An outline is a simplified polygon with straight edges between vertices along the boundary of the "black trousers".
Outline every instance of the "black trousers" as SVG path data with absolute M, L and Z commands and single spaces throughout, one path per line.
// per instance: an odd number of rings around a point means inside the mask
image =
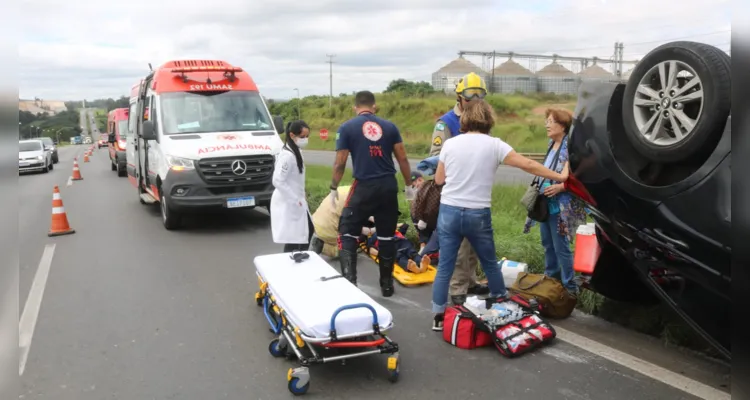
M 379 257 L 393 260 L 395 255 L 395 244 L 393 239 L 399 215 L 398 194 L 398 185 L 395 175 L 377 179 L 365 181 L 354 181 L 352 185 L 341 216 L 339 226 L 339 248 L 355 254 L 357 250 L 357 240 L 361 234 L 362 227 L 367 225 L 369 216 L 374 216 L 376 232 L 379 243 Z
M 304 251 L 308 250 L 310 245 L 310 241 L 314 232 L 314 226 L 311 219 L 309 215 L 307 215 L 309 231 L 308 236 L 307 243 L 301 244 L 284 244 L 283 252 L 286 253 L 296 251 Z

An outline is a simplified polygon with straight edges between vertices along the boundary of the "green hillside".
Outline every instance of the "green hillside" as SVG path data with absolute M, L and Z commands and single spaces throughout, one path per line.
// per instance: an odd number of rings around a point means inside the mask
M 500 137 L 509 143 L 519 152 L 545 152 L 547 141 L 543 114 L 546 107 L 560 107 L 573 110 L 575 103 L 574 98 L 567 96 L 545 95 L 509 95 L 491 94 L 486 99 L 496 110 L 500 122 L 493 131 L 493 135 Z M 429 151 L 432 132 L 436 119 L 455 105 L 455 97 L 441 94 L 435 94 L 420 96 L 408 96 L 398 93 L 375 94 L 380 116 L 392 120 L 401 130 L 409 156 L 420 157 L 425 156 Z M 300 106 L 301 116 L 311 127 L 312 133 L 308 148 L 334 150 L 335 132 L 339 125 L 353 116 L 353 95 L 343 95 L 333 98 L 332 107 L 329 108 L 329 97 L 313 96 L 282 102 L 269 101 L 269 108 L 274 115 L 282 115 L 286 121 L 297 119 L 298 105 Z M 320 139 L 319 130 L 323 128 L 329 130 L 329 138 L 325 141 Z

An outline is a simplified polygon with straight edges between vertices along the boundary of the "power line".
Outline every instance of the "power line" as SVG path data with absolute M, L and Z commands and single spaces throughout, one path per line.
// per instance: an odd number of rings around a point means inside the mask
M 337 55 L 333 54 L 325 54 L 327 55 L 325 56 L 329 58 L 328 64 L 329 62 L 329 82 L 330 88 L 329 105 L 329 109 L 332 109 L 332 99 L 333 95 L 332 84 L 332 66 L 334 62 L 333 59 Z

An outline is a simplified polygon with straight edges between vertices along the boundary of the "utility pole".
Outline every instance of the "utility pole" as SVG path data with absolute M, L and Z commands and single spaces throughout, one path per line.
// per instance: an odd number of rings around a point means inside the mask
M 330 60 L 326 62 L 329 63 L 329 81 L 330 89 L 329 105 L 329 109 L 332 109 L 332 98 L 333 94 L 332 87 L 332 66 L 334 62 L 333 58 L 337 56 L 333 54 L 328 54 L 326 55 L 329 59 Z

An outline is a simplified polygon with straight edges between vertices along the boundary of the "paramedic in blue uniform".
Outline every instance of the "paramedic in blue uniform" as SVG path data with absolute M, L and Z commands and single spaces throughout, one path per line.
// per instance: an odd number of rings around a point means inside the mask
M 459 120 L 464 107 L 472 101 L 482 101 L 487 93 L 486 83 L 477 73 L 469 73 L 461 78 L 458 82 L 455 89 L 456 95 L 456 105 L 437 120 L 432 137 L 430 156 L 438 156 L 441 151 L 446 140 L 461 134 Z M 489 293 L 489 288 L 485 285 L 479 284 L 476 279 L 479 262 L 477 255 L 467 239 L 464 239 L 460 246 L 454 271 L 450 284 L 449 296 L 454 304 L 463 304 L 467 294 L 483 295 Z
M 369 217 L 373 216 L 380 246 L 379 253 L 379 269 L 381 293 L 385 297 L 391 297 L 394 292 L 392 276 L 395 258 L 395 246 L 394 237 L 399 215 L 398 185 L 393 158 L 395 154 L 406 185 L 405 190 L 407 199 L 413 199 L 414 191 L 412 184 L 410 168 L 400 132 L 392 122 L 375 115 L 376 106 L 374 94 L 367 90 L 356 93 L 354 109 L 357 116 L 342 124 L 336 135 L 336 156 L 329 198 L 334 205 L 339 201 L 345 201 L 339 224 L 338 244 L 342 275 L 356 286 L 357 278 L 357 240 Z M 346 200 L 338 198 L 338 186 L 343 176 L 348 158 L 351 153 L 354 180 Z

